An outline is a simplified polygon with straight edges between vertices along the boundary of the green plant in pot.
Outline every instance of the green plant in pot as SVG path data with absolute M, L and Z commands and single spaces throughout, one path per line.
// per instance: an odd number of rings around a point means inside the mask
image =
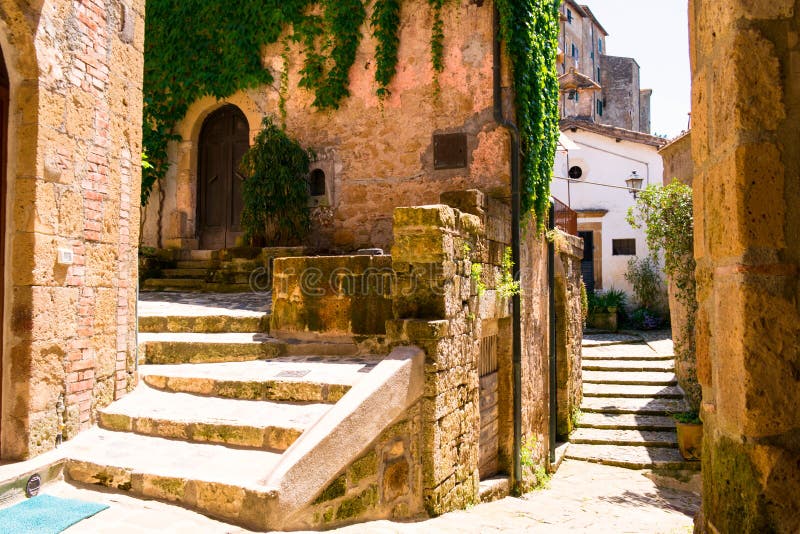
M 681 456 L 686 460 L 699 461 L 701 457 L 703 432 L 703 427 L 702 422 L 697 411 L 691 411 L 671 414 L 676 422 L 678 444 Z
M 618 327 L 618 314 L 624 307 L 627 297 L 624 291 L 611 288 L 607 291 L 602 293 L 596 292 L 589 297 L 589 324 L 595 328 L 606 330 L 616 331 Z

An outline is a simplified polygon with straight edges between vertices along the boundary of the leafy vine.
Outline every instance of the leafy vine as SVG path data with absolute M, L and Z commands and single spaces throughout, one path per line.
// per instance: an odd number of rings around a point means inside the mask
M 398 60 L 398 54 L 399 38 L 398 34 L 400 23 L 400 0 L 376 0 L 373 13 L 370 22 L 373 29 L 373 36 L 377 40 L 376 53 L 376 68 L 375 79 L 379 86 L 377 93 L 379 97 L 388 96 L 389 92 L 387 88 L 395 74 Z
M 444 48 L 443 43 L 444 37 L 442 13 L 443 6 L 447 0 L 428 0 L 429 5 L 433 8 L 433 17 L 434 15 L 431 38 L 431 59 L 433 68 L 436 73 L 442 73 L 444 66 L 444 62 L 443 58 Z
M 496 0 L 500 12 L 501 34 L 512 63 L 516 104 L 516 116 L 521 138 L 522 162 L 522 194 L 521 201 L 523 214 L 534 213 L 540 230 L 544 229 L 550 194 L 550 184 L 558 136 L 558 77 L 556 66 L 558 43 L 560 0 Z

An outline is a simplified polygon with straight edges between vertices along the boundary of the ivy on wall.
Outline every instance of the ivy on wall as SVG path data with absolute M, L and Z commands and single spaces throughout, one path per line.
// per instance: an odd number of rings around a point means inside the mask
M 558 44 L 560 0 L 496 0 L 501 19 L 501 35 L 512 63 L 516 106 L 516 116 L 521 138 L 522 164 L 522 184 L 521 197 L 522 213 L 535 215 L 539 229 L 543 229 L 549 204 L 552 171 L 559 132 L 558 123 L 558 100 L 559 90 L 556 63 Z
M 373 36 L 377 40 L 376 53 L 376 68 L 375 79 L 379 86 L 377 93 L 379 97 L 386 97 L 389 93 L 387 87 L 395 74 L 398 57 L 399 38 L 398 34 L 400 23 L 400 0 L 376 0 L 372 16 L 370 21 L 373 29 Z

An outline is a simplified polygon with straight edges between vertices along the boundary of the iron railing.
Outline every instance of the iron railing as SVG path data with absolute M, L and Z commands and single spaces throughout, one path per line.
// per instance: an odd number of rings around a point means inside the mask
M 565 232 L 572 235 L 577 235 L 577 213 L 565 204 L 554 197 L 552 197 L 555 215 L 555 226 Z

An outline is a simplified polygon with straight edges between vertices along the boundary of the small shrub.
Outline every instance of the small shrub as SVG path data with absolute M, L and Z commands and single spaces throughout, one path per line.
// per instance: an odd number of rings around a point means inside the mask
M 702 424 L 702 422 L 697 411 L 690 411 L 688 412 L 673 413 L 672 416 L 674 420 L 680 423 L 687 424 Z
M 628 315 L 627 322 L 631 328 L 639 330 L 653 330 L 662 327 L 665 323 L 665 318 L 656 312 L 643 307 L 635 310 Z
M 512 252 L 510 247 L 506 247 L 502 259 L 502 271 L 497 280 L 497 287 L 499 295 L 504 298 L 509 298 L 514 296 L 520 294 L 520 281 L 514 279 L 514 272 L 513 274 L 514 263 L 512 260 Z
M 585 284 L 583 280 L 581 280 L 580 287 L 581 309 L 582 322 L 585 323 L 587 319 L 589 312 L 589 300 Z
M 657 260 L 652 256 L 648 256 L 644 258 L 631 258 L 628 263 L 628 269 L 624 276 L 627 281 L 631 283 L 636 301 L 641 307 L 651 309 L 659 309 L 664 305 L 666 289 L 660 273 L 660 268 Z
M 291 138 L 268 116 L 263 119 L 261 132 L 256 136 L 254 144 L 243 157 L 241 168 L 246 177 L 242 186 L 243 208 L 241 223 L 245 239 L 254 245 L 282 246 L 299 244 L 306 235 L 310 227 L 308 172 L 312 154 Z

